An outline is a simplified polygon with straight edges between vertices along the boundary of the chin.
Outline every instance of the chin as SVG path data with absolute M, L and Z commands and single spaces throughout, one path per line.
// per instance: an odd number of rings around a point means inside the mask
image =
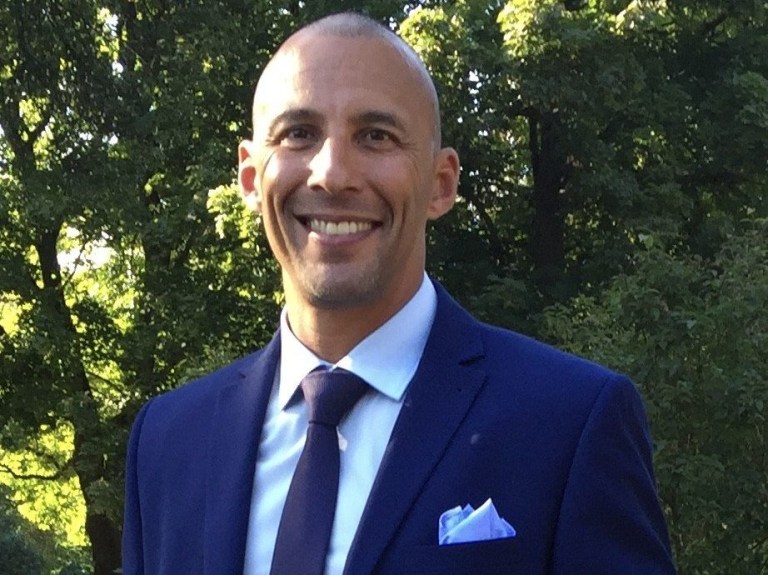
M 381 298 L 380 283 L 375 277 L 368 275 L 367 277 L 351 278 L 344 281 L 333 280 L 322 282 L 316 282 L 307 290 L 309 302 L 315 307 L 322 309 L 344 309 L 360 307 L 372 304 Z

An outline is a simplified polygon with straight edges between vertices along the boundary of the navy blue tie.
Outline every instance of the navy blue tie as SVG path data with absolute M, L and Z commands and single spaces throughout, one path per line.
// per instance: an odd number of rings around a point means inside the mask
M 279 526 L 271 568 L 271 575 L 323 575 L 337 501 L 340 463 L 337 427 L 341 420 L 368 389 L 367 384 L 357 376 L 344 370 L 337 369 L 332 371 L 313 371 L 302 380 L 301 386 L 308 409 L 308 424 L 306 442 L 291 482 Z

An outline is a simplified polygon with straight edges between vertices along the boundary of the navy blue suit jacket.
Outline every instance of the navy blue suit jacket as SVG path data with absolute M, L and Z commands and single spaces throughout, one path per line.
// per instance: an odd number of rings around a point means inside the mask
M 437 286 L 439 306 L 420 366 L 408 390 L 348 557 L 346 575 L 427 573 L 444 574 L 674 574 L 664 519 L 658 503 L 651 459 L 651 445 L 642 403 L 633 385 L 620 375 L 522 336 L 477 322 Z M 138 415 L 131 436 L 127 464 L 124 539 L 124 574 L 228 575 L 242 573 L 253 478 L 262 424 L 280 353 L 278 336 L 266 348 L 199 380 L 151 400 Z M 515 538 L 438 547 L 438 518 L 446 509 L 469 503 L 476 507 L 491 497 L 500 514 L 518 531 Z

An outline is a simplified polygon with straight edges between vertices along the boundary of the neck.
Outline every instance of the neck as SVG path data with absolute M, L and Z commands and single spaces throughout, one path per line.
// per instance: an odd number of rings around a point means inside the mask
M 303 344 L 320 358 L 330 363 L 335 363 L 345 356 L 359 343 L 393 316 L 413 297 L 421 284 L 421 278 L 419 283 L 401 297 L 391 300 L 383 299 L 369 305 L 341 308 L 317 308 L 286 289 L 286 304 L 289 324 L 292 332 Z

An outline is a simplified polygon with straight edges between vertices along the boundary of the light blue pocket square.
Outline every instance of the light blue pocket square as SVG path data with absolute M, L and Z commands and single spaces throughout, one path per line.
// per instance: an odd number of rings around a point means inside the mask
M 463 508 L 459 506 L 450 509 L 442 514 L 439 519 L 439 544 L 443 545 L 459 543 L 476 542 L 504 538 L 511 538 L 516 536 L 516 531 L 507 521 L 500 517 L 490 497 L 476 511 L 472 506 L 467 504 Z

